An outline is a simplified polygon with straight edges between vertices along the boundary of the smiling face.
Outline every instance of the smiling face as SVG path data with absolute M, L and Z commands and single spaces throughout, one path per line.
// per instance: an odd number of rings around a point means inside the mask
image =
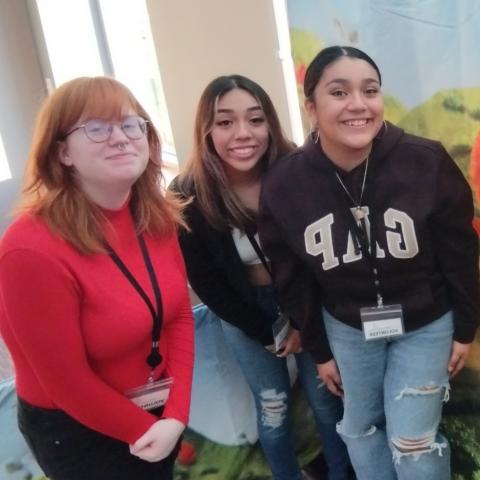
M 376 70 L 367 62 L 358 58 L 342 57 L 326 67 L 315 88 L 312 99 L 306 101 L 305 105 L 310 117 L 312 124 L 318 126 L 319 138 L 322 147 L 327 156 L 335 163 L 342 164 L 359 161 L 367 157 L 370 151 L 372 142 L 383 124 L 383 115 L 384 105 L 378 76 Z
M 131 187 L 144 171 L 149 159 L 149 148 L 147 136 L 143 135 L 137 139 L 132 139 L 127 136 L 120 127 L 122 120 L 127 117 L 138 114 L 131 108 L 122 110 L 122 118 L 112 120 L 113 129 L 111 135 L 107 140 L 97 143 L 87 137 L 83 128 L 79 128 L 74 131 L 63 140 L 59 149 L 60 161 L 65 165 L 74 169 L 74 175 L 81 189 L 95 202 L 105 197 L 108 191 L 124 192 L 127 197 Z M 91 118 L 80 118 L 70 130 L 75 130 Z
M 217 101 L 212 128 L 210 134 L 216 152 L 222 161 L 227 176 L 232 180 L 250 175 L 261 168 L 260 160 L 267 151 L 269 143 L 269 130 L 266 118 L 262 108 L 258 101 L 249 92 L 236 87 L 225 94 Z

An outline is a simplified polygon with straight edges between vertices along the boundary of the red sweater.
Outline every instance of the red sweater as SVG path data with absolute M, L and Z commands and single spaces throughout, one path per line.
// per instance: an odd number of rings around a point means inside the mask
M 145 303 L 107 254 L 82 255 L 67 242 L 52 234 L 41 219 L 24 214 L 9 227 L 0 245 L 0 330 L 15 365 L 17 392 L 21 398 L 36 406 L 52 409 L 61 409 L 81 423 L 99 432 L 128 443 L 136 441 L 158 418 L 134 405 L 124 394 L 127 389 L 144 385 L 150 372 L 145 359 L 151 350 L 152 317 Z M 160 340 L 160 349 L 163 360 L 154 377 L 172 376 L 174 381 L 163 417 L 175 418 L 186 424 L 188 420 L 193 364 L 193 322 L 187 289 L 184 265 L 175 234 L 165 239 L 145 236 L 146 241 L 161 291 L 164 314 Z M 108 240 L 155 305 L 155 297 L 137 240 L 129 211 L 126 207 L 120 210 L 105 212 L 114 229 Z

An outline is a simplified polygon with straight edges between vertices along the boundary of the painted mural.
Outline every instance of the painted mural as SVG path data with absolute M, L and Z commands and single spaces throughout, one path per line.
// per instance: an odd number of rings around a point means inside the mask
M 383 75 L 386 118 L 411 133 L 441 140 L 471 183 L 476 205 L 475 226 L 480 235 L 480 57 L 478 53 L 480 42 L 480 2 L 476 0 L 449 2 L 441 0 L 287 0 L 292 49 L 300 105 L 303 105 L 302 83 L 308 63 L 321 48 L 335 44 L 355 45 L 367 52 L 378 62 Z M 217 329 L 218 321 L 204 311 L 195 310 L 197 353 L 193 394 L 192 423 L 185 436 L 176 467 L 175 480 L 271 480 L 271 475 L 258 445 L 252 401 L 247 388 Z M 480 480 L 480 336 L 478 336 L 467 366 L 453 383 L 450 400 L 446 405 L 442 427 L 452 444 L 454 480 Z M 322 448 L 313 429 L 314 420 L 299 390 L 295 396 L 293 416 L 296 448 L 302 465 L 317 465 L 309 479 L 326 479 L 322 466 L 315 463 Z M 16 436 L 12 425 L 12 436 L 0 451 L 6 455 L 0 456 L 0 479 L 40 480 L 39 472 L 21 439 Z M 0 407 L 14 401 L 11 384 L 4 383 L 5 393 L 0 396 Z M 215 338 L 215 354 L 201 342 L 212 343 Z M 303 117 L 305 133 L 309 130 L 308 121 Z
M 480 64 L 477 47 L 480 43 L 480 3 L 475 1 L 449 2 L 438 0 L 423 2 L 411 0 L 287 0 L 292 48 L 300 106 L 304 100 L 302 86 L 306 68 L 314 56 L 321 48 L 335 44 L 356 46 L 365 51 L 377 62 L 382 73 L 386 118 L 411 133 L 441 141 L 471 184 L 476 206 L 474 225 L 480 235 Z M 445 406 L 442 427 L 452 444 L 453 480 L 480 480 L 480 335 L 478 334 L 466 367 L 452 383 L 452 389 L 449 402 Z M 305 134 L 310 128 L 303 112 L 302 117 Z

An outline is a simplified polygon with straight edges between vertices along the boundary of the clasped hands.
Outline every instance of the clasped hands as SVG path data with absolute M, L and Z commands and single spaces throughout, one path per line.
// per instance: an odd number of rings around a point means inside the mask
M 130 444 L 130 453 L 148 462 L 157 462 L 166 458 L 171 453 L 178 441 L 185 428 L 184 424 L 178 420 L 170 418 L 161 419 L 154 423 L 134 444 Z

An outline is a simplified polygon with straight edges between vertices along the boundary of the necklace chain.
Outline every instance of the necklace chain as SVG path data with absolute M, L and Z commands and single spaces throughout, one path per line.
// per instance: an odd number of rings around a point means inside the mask
M 358 203 L 356 202 L 338 173 L 336 171 L 336 176 L 339 182 L 350 199 L 356 208 L 357 214 L 353 214 L 357 220 L 363 219 L 364 214 L 361 208 L 362 201 L 365 187 L 369 162 L 369 157 L 367 157 L 366 162 L 361 189 L 360 197 Z

